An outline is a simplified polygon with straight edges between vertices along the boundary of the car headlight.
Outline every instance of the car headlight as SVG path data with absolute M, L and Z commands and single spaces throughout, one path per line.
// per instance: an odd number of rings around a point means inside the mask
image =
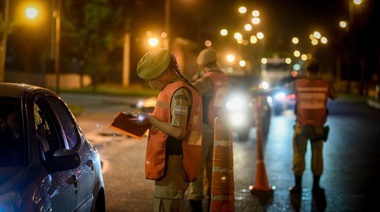
M 237 95 L 230 98 L 229 99 L 226 104 L 227 109 L 231 111 L 232 110 L 246 110 L 244 109 L 248 106 L 247 104 L 246 97 L 245 97 L 241 95 Z
M 228 110 L 228 114 L 230 122 L 231 125 L 237 127 L 246 125 L 248 122 L 248 117 L 252 114 L 247 114 L 248 111 L 251 106 L 247 96 L 242 94 L 233 94 L 235 95 L 231 95 L 227 102 L 226 106 Z
M 22 202 L 22 198 L 20 194 L 17 192 L 9 192 L 0 196 L 0 212 L 15 211 L 19 211 L 21 207 Z
M 267 96 L 267 101 L 270 105 L 273 101 L 273 100 L 271 96 Z
M 259 84 L 259 88 L 266 90 L 269 89 L 270 86 L 268 82 L 264 81 L 263 81 Z
M 230 123 L 234 126 L 242 126 L 246 123 L 246 119 L 247 119 L 245 115 L 245 114 L 237 112 L 236 113 L 232 113 L 229 115 Z

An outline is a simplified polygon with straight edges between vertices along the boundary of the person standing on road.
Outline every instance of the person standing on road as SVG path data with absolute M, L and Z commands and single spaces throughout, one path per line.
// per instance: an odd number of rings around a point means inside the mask
M 215 50 L 210 48 L 206 48 L 199 53 L 197 60 L 199 66 L 204 75 L 192 83 L 202 96 L 203 117 L 202 148 L 202 154 L 201 171 L 196 181 L 191 183 L 188 197 L 192 211 L 202 211 L 202 202 L 203 198 L 207 199 L 208 204 L 207 208 L 210 208 L 212 167 L 214 136 L 214 121 L 216 117 L 218 117 L 219 112 L 224 109 L 226 103 L 225 99 L 230 86 L 229 79 L 220 68 L 217 62 L 217 55 Z
M 199 174 L 201 157 L 202 127 L 202 101 L 201 97 L 197 91 L 186 79 L 180 72 L 175 57 L 168 51 L 164 49 L 158 49 L 147 52 L 140 60 L 137 69 L 137 73 L 140 78 L 147 80 L 151 88 L 160 91 L 155 107 L 152 114 L 140 114 L 136 120 L 139 125 L 151 124 L 148 138 L 146 154 L 145 174 L 147 179 L 155 180 L 154 207 L 155 212 L 178 212 L 184 210 L 184 194 L 190 182 L 195 180 Z
M 320 62 L 316 59 L 310 59 L 306 64 L 306 77 L 297 79 L 291 83 L 293 91 L 296 95 L 296 106 L 295 110 L 296 118 L 296 123 L 294 127 L 293 142 L 293 171 L 295 179 L 295 186 L 290 189 L 291 194 L 302 194 L 302 175 L 305 169 L 305 156 L 308 140 L 310 140 L 312 153 L 311 160 L 311 168 L 313 175 L 312 195 L 324 194 L 324 189 L 320 187 L 319 183 L 323 170 L 323 142 L 327 140 L 328 128 L 323 126 L 326 122 L 328 113 L 327 104 L 328 98 L 333 100 L 337 98 L 336 92 L 332 84 L 325 80 L 318 77 L 320 70 Z

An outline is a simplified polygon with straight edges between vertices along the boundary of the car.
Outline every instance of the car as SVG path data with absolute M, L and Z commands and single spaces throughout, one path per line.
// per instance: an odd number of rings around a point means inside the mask
M 268 101 L 272 106 L 274 113 L 274 115 L 281 115 L 283 111 L 288 110 L 294 110 L 295 108 L 296 98 L 295 94 L 291 93 L 290 93 L 285 89 L 284 89 L 279 88 L 274 91 L 272 91 L 273 94 L 269 96 Z
M 18 129 L 13 131 L 11 139 L 4 139 L 3 122 L 1 122 L 1 136 L 0 143 L 3 147 L 5 142 L 12 142 L 8 145 L 13 147 L 8 149 L 2 148 L 0 154 L 0 211 L 105 211 L 105 187 L 103 179 L 100 155 L 95 147 L 90 144 L 67 105 L 56 93 L 46 88 L 27 84 L 0 82 L 0 112 L 5 110 L 5 105 L 12 105 L 17 114 Z
M 256 126 L 257 123 L 256 120 L 259 120 L 261 124 L 261 129 L 263 137 L 267 136 L 269 132 L 271 115 L 271 109 L 266 97 L 265 98 L 265 93 L 262 93 L 256 84 L 255 78 L 253 75 L 245 74 L 227 74 L 231 84 L 231 88 L 227 100 L 227 110 L 229 114 L 232 131 L 236 135 L 238 140 L 243 141 L 248 140 L 251 129 Z M 258 99 L 260 102 L 260 110 L 257 111 Z M 256 114 L 259 111 L 260 114 Z M 257 118 L 256 115 L 260 115 Z M 263 98 L 258 98 L 261 96 Z
M 280 115 L 286 110 L 293 110 L 295 109 L 296 99 L 296 95 L 290 91 L 288 87 L 286 85 L 291 82 L 298 78 L 290 76 L 286 76 L 288 77 L 283 77 L 278 83 L 279 85 L 274 87 L 270 87 L 267 82 L 264 81 L 260 83 L 259 87 L 261 87 L 268 95 L 267 94 L 268 101 L 271 106 L 273 109 L 274 115 Z

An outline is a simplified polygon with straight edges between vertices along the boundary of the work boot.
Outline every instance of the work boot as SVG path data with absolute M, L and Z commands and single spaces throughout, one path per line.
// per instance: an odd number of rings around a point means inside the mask
M 302 175 L 294 175 L 295 183 L 295 185 L 291 188 L 289 188 L 290 195 L 290 202 L 294 210 L 298 212 L 299 211 L 300 211 L 301 206 L 302 188 Z
M 289 189 L 289 190 L 291 194 L 301 194 L 302 192 L 302 188 L 298 186 L 295 186 Z
M 295 186 L 289 189 L 290 193 L 293 194 L 301 194 L 302 192 L 302 175 L 295 175 Z
M 202 201 L 200 200 L 190 200 L 191 212 L 202 212 Z
M 315 195 L 320 195 L 324 194 L 324 189 L 319 186 L 320 178 L 320 176 L 316 175 L 314 175 L 313 178 L 313 183 L 312 194 Z
M 312 190 L 313 192 L 311 193 L 316 194 L 322 192 L 320 191 L 324 189 L 320 188 L 319 184 L 320 180 L 320 176 L 318 175 L 313 175 L 313 185 Z

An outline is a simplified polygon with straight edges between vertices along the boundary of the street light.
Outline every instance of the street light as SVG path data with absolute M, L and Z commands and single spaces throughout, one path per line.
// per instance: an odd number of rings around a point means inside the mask
M 25 13 L 26 17 L 30 19 L 34 19 L 38 16 L 39 12 L 36 8 L 32 7 L 29 7 L 25 9 Z
M 14 24 L 19 23 L 17 22 L 21 20 L 13 20 L 11 21 L 9 17 L 9 11 L 10 5 L 9 0 L 5 0 L 4 10 L 4 14 L 3 19 L 0 19 L 0 20 L 2 27 L 0 31 L 0 78 L 0 82 L 4 81 L 5 75 L 5 61 L 7 44 L 8 36 L 11 32 L 11 26 Z M 22 9 L 25 14 L 25 17 L 30 20 L 35 19 L 39 14 L 39 10 L 34 7 L 27 7 Z M 22 17 L 20 16 L 15 16 L 18 17 Z
M 60 39 L 60 28 L 61 8 L 61 0 L 53 0 L 53 8 L 55 9 L 53 15 L 55 15 L 55 29 L 54 33 L 55 37 L 54 47 L 54 59 L 55 61 L 54 66 L 55 64 L 54 68 L 56 76 L 56 93 L 59 94 L 60 90 L 60 71 L 59 67 L 60 59 L 59 61 Z
M 148 39 L 148 42 L 149 46 L 154 47 L 155 47 L 159 44 L 159 40 L 157 38 L 153 37 L 152 37 Z

